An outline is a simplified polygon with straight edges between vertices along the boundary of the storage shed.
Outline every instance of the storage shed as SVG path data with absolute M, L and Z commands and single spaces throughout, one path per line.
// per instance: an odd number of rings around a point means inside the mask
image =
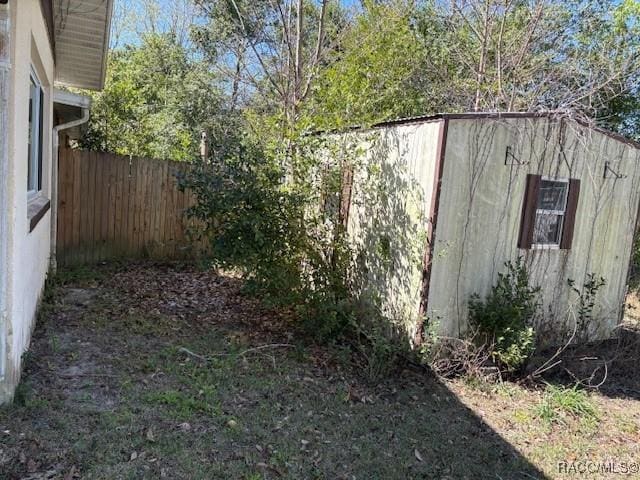
M 341 135 L 343 151 L 357 149 L 363 153 L 347 175 L 343 191 L 344 222 L 362 273 L 361 293 L 376 298 L 384 314 L 419 342 L 426 325 L 434 326 L 441 336 L 462 336 L 468 325 L 468 302 L 473 294 L 487 295 L 506 262 L 522 257 L 529 271 L 531 285 L 541 286 L 538 330 L 561 333 L 573 328 L 578 299 L 568 282 L 581 286 L 591 273 L 607 281 L 598 291 L 592 318 L 581 338 L 588 340 L 611 337 L 622 318 L 640 196 L 640 145 L 619 135 L 559 113 L 470 113 L 438 115 L 394 121 Z

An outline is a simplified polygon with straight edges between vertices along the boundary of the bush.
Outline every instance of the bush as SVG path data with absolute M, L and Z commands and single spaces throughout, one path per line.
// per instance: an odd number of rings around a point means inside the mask
M 293 152 L 274 151 L 264 146 L 234 142 L 218 150 L 218 155 L 205 162 L 199 161 L 179 178 L 181 188 L 192 190 L 197 202 L 186 212 L 195 222 L 193 232 L 209 241 L 211 258 L 217 266 L 238 271 L 244 276 L 246 290 L 273 305 L 293 307 L 299 315 L 304 330 L 318 340 L 328 340 L 343 335 L 353 322 L 352 295 L 348 280 L 353 255 L 347 244 L 339 217 L 339 200 L 342 189 L 342 162 L 322 166 L 311 152 L 318 148 L 313 139 L 306 139 L 310 144 L 298 143 Z M 322 172 L 323 179 L 318 180 L 318 171 Z
M 505 262 L 506 272 L 498 274 L 498 280 L 487 297 L 483 300 L 476 294 L 472 295 L 469 304 L 471 326 L 478 334 L 478 341 L 483 342 L 490 347 L 491 356 L 496 363 L 507 371 L 514 371 L 522 367 L 533 352 L 535 347 L 535 334 L 533 326 L 533 322 L 538 309 L 538 296 L 540 287 L 530 287 L 527 269 L 520 257 L 515 263 Z
M 274 302 L 295 301 L 300 293 L 301 283 L 300 266 L 307 239 L 304 233 L 304 192 L 289 188 L 281 182 L 284 174 L 282 167 L 254 145 L 233 144 L 226 149 L 222 155 L 207 162 L 199 162 L 179 178 L 181 188 L 191 190 L 196 196 L 197 202 L 187 212 L 190 218 L 197 220 L 193 231 L 209 240 L 211 256 L 218 267 L 240 270 L 245 276 L 248 288 L 261 293 Z

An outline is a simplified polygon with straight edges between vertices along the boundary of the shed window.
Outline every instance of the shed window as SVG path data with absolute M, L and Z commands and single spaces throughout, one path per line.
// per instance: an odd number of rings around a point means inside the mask
M 525 194 L 519 242 L 518 247 L 525 249 L 539 248 L 558 249 L 570 249 L 572 242 L 580 183 L 578 179 L 559 179 L 543 177 L 539 175 L 528 175 Z
M 534 230 L 533 247 L 559 247 L 566 209 L 569 182 L 566 180 L 547 180 L 543 179 L 540 184 L 536 208 L 536 216 L 534 226 Z

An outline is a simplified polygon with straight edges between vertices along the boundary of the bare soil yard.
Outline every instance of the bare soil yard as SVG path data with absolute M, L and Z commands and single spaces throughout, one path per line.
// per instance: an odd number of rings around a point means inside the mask
M 507 383 L 489 386 L 462 380 L 444 382 L 425 372 L 402 367 L 378 384 L 367 383 L 347 349 L 313 347 L 294 330 L 287 315 L 272 312 L 241 293 L 239 280 L 183 265 L 144 264 L 106 266 L 62 272 L 47 294 L 14 405 L 0 409 L 0 479 L 279 479 L 491 479 L 586 478 L 579 474 L 559 470 L 558 461 L 640 462 L 640 402 L 624 391 L 570 395 Z M 595 473 L 587 478 L 612 478 Z

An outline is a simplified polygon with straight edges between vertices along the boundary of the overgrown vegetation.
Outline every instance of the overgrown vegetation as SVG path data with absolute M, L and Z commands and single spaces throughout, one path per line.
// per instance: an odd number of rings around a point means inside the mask
M 599 277 L 594 273 L 588 273 L 581 289 L 577 287 L 574 279 L 568 279 L 568 284 L 571 289 L 578 297 L 577 313 L 576 322 L 576 334 L 579 341 L 584 341 L 588 336 L 588 331 L 593 315 L 593 311 L 596 304 L 596 297 L 598 292 L 606 283 L 604 277 Z
M 632 136 L 637 134 L 638 48 L 640 8 L 631 0 L 616 3 L 595 1 L 545 2 L 458 1 L 444 2 L 395 0 L 352 2 L 321 0 L 248 1 L 188 0 L 160 4 L 147 0 L 136 11 L 145 27 L 130 44 L 112 50 L 105 92 L 96 95 L 90 127 L 82 142 L 84 146 L 130 154 L 194 161 L 194 167 L 180 182 L 196 194 L 197 203 L 189 212 L 202 228 L 197 234 L 209 238 L 214 264 L 242 272 L 250 289 L 272 304 L 293 310 L 306 331 L 322 342 L 348 338 L 370 365 L 399 357 L 387 340 L 393 333 L 377 326 L 381 317 L 403 314 L 382 312 L 380 294 L 362 286 L 363 269 L 345 238 L 341 207 L 345 166 L 354 160 L 337 154 L 328 143 L 310 132 L 365 125 L 392 118 L 448 111 L 570 110 L 575 117 L 595 117 L 602 124 Z M 525 284 L 523 265 L 510 265 L 486 300 L 472 299 L 470 307 L 479 342 L 488 343 L 490 357 L 504 370 L 519 370 L 534 349 L 535 289 Z M 392 236 L 369 245 L 380 259 L 381 268 L 392 269 Z M 204 131 L 209 155 L 202 160 L 197 149 Z M 115 27 L 117 31 L 127 22 L 127 0 Z M 316 153 L 328 149 L 330 162 Z M 414 243 L 425 244 L 419 232 Z M 119 41 L 128 36 L 118 31 Z
M 312 137 L 298 137 L 289 154 L 255 146 L 230 147 L 221 155 L 196 164 L 193 169 L 180 178 L 181 186 L 196 193 L 197 203 L 187 212 L 201 226 L 195 233 L 206 237 L 211 243 L 211 260 L 216 266 L 241 272 L 246 281 L 246 290 L 261 297 L 268 304 L 293 311 L 299 320 L 300 328 L 316 341 L 349 343 L 362 359 L 369 378 L 377 379 L 391 368 L 399 357 L 400 346 L 393 343 L 374 299 L 359 296 L 355 284 L 360 274 L 354 266 L 355 254 L 347 241 L 341 217 L 344 166 L 348 159 L 327 158 L 321 162 L 314 152 L 335 147 L 329 140 Z
M 523 366 L 535 348 L 535 333 L 533 325 L 539 305 L 538 296 L 541 288 L 537 286 L 530 286 L 528 272 L 521 257 L 514 262 L 505 262 L 506 272 L 498 274 L 498 280 L 486 297 L 482 300 L 477 293 L 473 295 L 469 302 L 470 322 L 471 327 L 480 334 L 476 340 L 488 348 L 494 360 L 508 371 L 514 371 Z
M 140 44 L 112 51 L 109 56 L 105 90 L 91 93 L 93 100 L 90 125 L 80 143 L 83 148 L 120 154 L 185 161 L 191 159 L 198 154 L 201 131 L 216 133 L 231 127 L 229 120 L 222 122 L 219 117 L 224 114 L 224 97 L 207 65 L 193 58 L 189 49 L 179 43 L 175 35 L 171 33 L 164 34 L 148 32 L 141 36 Z
M 239 128 L 243 137 L 280 142 L 283 133 L 303 129 L 334 128 L 443 111 L 509 111 L 568 110 L 632 137 L 639 136 L 638 55 L 640 5 L 634 0 L 611 2 L 592 0 L 505 2 L 497 0 L 458 0 L 450 2 L 395 0 L 351 2 L 329 0 L 235 1 L 209 0 L 162 2 L 158 0 L 119 0 L 116 7 L 107 81 L 104 92 L 95 94 L 92 120 L 82 145 L 124 153 L 186 160 L 196 155 L 201 132 L 206 132 L 213 146 Z

